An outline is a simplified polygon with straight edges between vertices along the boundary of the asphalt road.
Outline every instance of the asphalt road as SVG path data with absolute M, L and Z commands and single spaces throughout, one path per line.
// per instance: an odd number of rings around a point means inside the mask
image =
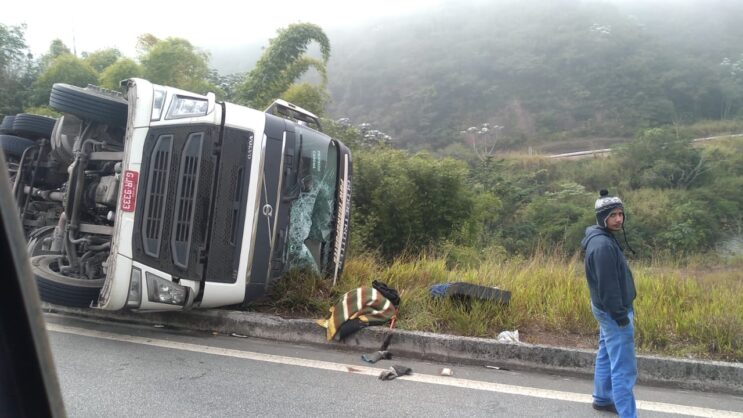
M 229 417 L 266 416 L 290 417 L 379 416 L 473 417 L 498 416 L 529 417 L 609 417 L 614 415 L 592 410 L 590 405 L 591 381 L 586 379 L 447 364 L 427 363 L 397 357 L 371 365 L 362 362 L 358 353 L 323 349 L 234 336 L 76 319 L 55 315 L 46 315 L 47 327 L 67 412 L 70 417 Z M 636 388 L 640 417 L 691 416 L 743 416 L 743 397 L 641 386 Z M 378 374 L 393 364 L 401 364 L 413 368 L 413 375 L 390 381 L 379 381 Z M 454 376 L 442 376 L 439 371 L 444 367 L 453 369 Z

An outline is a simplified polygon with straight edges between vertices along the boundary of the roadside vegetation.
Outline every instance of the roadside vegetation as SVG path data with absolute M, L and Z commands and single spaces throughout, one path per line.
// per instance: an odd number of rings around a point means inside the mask
M 556 254 L 484 261 L 476 266 L 448 268 L 446 256 L 403 257 L 387 263 L 372 255 L 357 255 L 349 260 L 342 281 L 334 288 L 325 280 L 309 275 L 297 275 L 278 284 L 272 300 L 255 308 L 287 316 L 322 318 L 328 315 L 328 310 L 343 293 L 360 286 L 370 286 L 373 280 L 380 280 L 400 291 L 402 300 L 397 325 L 400 329 L 435 332 L 478 337 L 494 338 L 503 330 L 519 330 L 521 342 L 591 349 L 596 346 L 598 329 L 591 314 L 582 261 L 578 255 L 568 257 Z M 631 263 L 639 295 L 635 304 L 637 353 L 743 362 L 743 282 L 740 276 L 743 258 L 712 267 L 705 262 L 693 260 L 683 265 L 669 261 L 637 262 Z M 445 299 L 433 299 L 428 292 L 432 284 L 459 281 L 498 287 L 512 292 L 511 304 L 505 305 L 476 301 L 467 304 Z
M 627 241 L 619 235 L 634 273 L 639 296 L 635 303 L 638 351 L 642 353 L 743 362 L 743 249 L 740 242 L 743 229 L 743 140 L 735 137 L 696 147 L 673 127 L 646 130 L 608 157 L 575 161 L 559 161 L 516 155 L 492 157 L 484 161 L 434 157 L 426 153 L 410 153 L 367 143 L 360 137 L 347 134 L 348 142 L 355 146 L 355 171 L 351 250 L 342 281 L 334 288 L 321 278 L 299 275 L 280 282 L 269 302 L 255 307 L 284 315 L 322 317 L 345 291 L 381 280 L 402 293 L 398 328 L 491 338 L 506 330 L 519 330 L 522 342 L 592 349 L 597 342 L 597 326 L 591 315 L 579 243 L 587 226 L 595 223 L 593 204 L 599 188 L 606 187 L 623 198 L 627 215 Z M 434 284 L 461 281 L 496 287 L 513 292 L 509 306 L 476 301 L 467 304 L 430 298 L 429 287 Z

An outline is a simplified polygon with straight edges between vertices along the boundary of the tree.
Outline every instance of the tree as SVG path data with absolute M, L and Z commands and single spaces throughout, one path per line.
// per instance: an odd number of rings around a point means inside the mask
M 30 81 L 29 75 L 34 75 L 31 66 L 31 56 L 28 52 L 24 37 L 25 25 L 17 26 L 6 26 L 0 22 L 0 114 L 5 115 L 18 113 L 22 111 Z
M 326 83 L 326 65 L 330 56 L 330 46 L 328 38 L 319 26 L 308 23 L 298 23 L 279 30 L 277 37 L 269 41 L 269 45 L 253 69 L 249 72 L 245 81 L 240 87 L 237 98 L 241 102 L 256 108 L 265 108 L 275 99 L 281 96 L 300 77 L 312 67 L 321 74 L 323 91 Z M 313 40 L 320 45 L 322 60 L 315 59 L 305 54 L 309 45 Z
M 41 71 L 46 70 L 52 63 L 55 59 L 61 56 L 66 55 L 72 55 L 72 53 L 68 47 L 64 44 L 62 40 L 58 39 L 54 39 L 50 44 L 48 52 L 41 57 L 39 61 L 39 67 Z
M 369 249 L 378 249 L 383 256 L 393 258 L 406 250 L 419 251 L 430 246 L 438 246 L 449 240 L 456 240 L 471 233 L 462 231 L 468 228 L 476 210 L 475 195 L 466 183 L 468 171 L 465 163 L 449 159 L 436 159 L 427 154 L 408 155 L 400 151 L 389 149 L 379 149 L 371 151 L 359 151 L 354 156 L 354 169 L 358 174 L 354 181 L 353 208 L 354 240 Z
M 134 77 L 140 77 L 142 74 L 142 67 L 134 61 L 128 58 L 121 58 L 113 64 L 107 67 L 99 76 L 99 82 L 102 87 L 114 90 L 121 90 L 120 82 L 123 80 Z
M 282 99 L 308 110 L 318 116 L 324 115 L 326 105 L 330 99 L 328 94 L 324 87 L 305 83 L 291 85 L 281 96 Z
M 700 151 L 693 147 L 689 138 L 676 135 L 671 129 L 653 128 L 641 132 L 636 139 L 619 151 L 620 164 L 625 178 L 629 180 L 629 186 L 633 188 L 647 187 L 664 188 L 687 188 L 693 184 L 709 169 L 708 165 Z
M 117 62 L 121 56 L 121 52 L 115 48 L 108 48 L 106 49 L 102 49 L 89 53 L 84 52 L 82 55 L 83 61 L 90 65 L 93 69 L 99 73 L 103 72 L 108 67 Z
M 154 83 L 166 85 L 204 94 L 215 88 L 207 80 L 209 73 L 208 63 L 209 55 L 197 49 L 187 40 L 180 38 L 169 38 L 158 41 L 149 47 L 146 52 L 141 58 L 143 76 Z
M 735 60 L 731 60 L 726 57 L 720 64 L 722 71 L 720 82 L 723 100 L 720 119 L 728 119 L 731 115 L 735 115 L 736 108 L 740 108 L 743 98 L 743 53 Z
M 91 67 L 80 59 L 70 54 L 57 57 L 33 84 L 32 105 L 38 106 L 47 104 L 53 83 L 65 83 L 77 86 L 84 87 L 90 84 L 96 84 L 98 80 L 98 75 Z
M 154 47 L 157 43 L 161 41 L 160 39 L 149 33 L 146 33 L 139 36 L 137 40 L 136 49 L 139 54 L 143 55 L 150 51 L 151 48 Z

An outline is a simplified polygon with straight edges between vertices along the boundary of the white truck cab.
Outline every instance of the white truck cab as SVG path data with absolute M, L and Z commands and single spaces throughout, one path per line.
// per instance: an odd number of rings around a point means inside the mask
M 126 80 L 127 98 L 119 98 L 98 90 L 55 84 L 49 103 L 65 115 L 57 120 L 52 137 L 28 158 L 65 166 L 54 171 L 69 177 L 38 185 L 38 165 L 21 162 L 15 190 L 20 207 L 47 208 L 45 213 L 28 211 L 23 216 L 30 234 L 29 248 L 42 299 L 55 303 L 109 310 L 179 310 L 244 304 L 263 296 L 271 284 L 292 269 L 308 269 L 336 281 L 343 268 L 349 221 L 352 165 L 348 147 L 311 127 L 321 127 L 314 114 L 281 100 L 262 111 L 216 100 L 214 94 L 201 95 L 136 79 Z M 58 217 L 49 216 L 48 202 L 53 196 L 60 205 Z M 39 228 L 40 217 L 47 223 Z

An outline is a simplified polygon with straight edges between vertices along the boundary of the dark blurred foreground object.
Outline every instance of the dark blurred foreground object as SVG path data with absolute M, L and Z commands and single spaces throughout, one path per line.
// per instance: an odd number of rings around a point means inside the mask
M 4 270 L 2 275 L 3 289 L 0 293 L 0 417 L 62 417 L 66 416 L 50 350 L 36 286 L 32 274 L 18 212 L 9 188 L 9 181 L 4 155 L 0 155 L 0 262 Z
M 430 293 L 432 297 L 447 297 L 459 301 L 468 302 L 474 299 L 488 301 L 505 305 L 509 304 L 511 296 L 511 292 L 494 287 L 490 287 L 462 282 L 447 283 L 437 284 L 430 287 Z

